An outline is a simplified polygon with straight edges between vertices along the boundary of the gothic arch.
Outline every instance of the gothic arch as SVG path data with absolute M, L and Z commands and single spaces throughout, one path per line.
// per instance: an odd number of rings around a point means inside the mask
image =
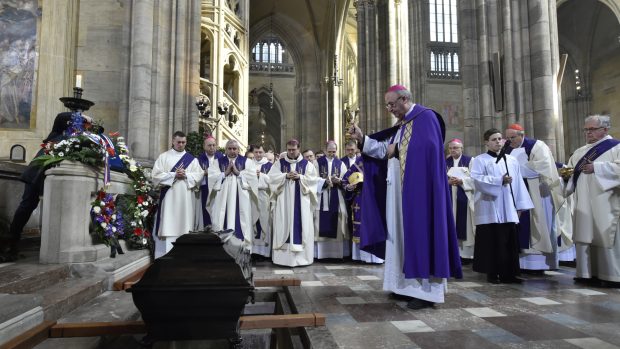
M 597 0 L 608 7 L 614 14 L 619 22 L 620 22 L 620 0 Z M 557 9 L 565 3 L 569 1 L 570 0 L 557 0 L 556 7 Z
M 305 83 L 320 83 L 318 46 L 314 38 L 302 27 L 298 23 L 291 20 L 286 16 L 281 14 L 276 13 L 272 15 L 267 16 L 256 22 L 250 30 L 250 47 L 254 47 L 261 38 L 271 32 L 282 40 L 285 44 L 293 60 L 295 66 L 297 85 L 299 86 Z M 299 62 L 304 62 L 303 66 Z

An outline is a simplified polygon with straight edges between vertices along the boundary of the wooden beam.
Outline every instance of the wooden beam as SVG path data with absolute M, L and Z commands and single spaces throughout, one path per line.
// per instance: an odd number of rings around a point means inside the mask
M 325 326 L 325 314 L 309 313 L 307 314 L 297 314 L 275 315 L 263 315 L 241 316 L 240 319 L 240 328 L 245 330 L 252 329 L 279 328 L 311 327 L 320 326 Z
M 283 278 L 279 279 L 255 279 L 254 282 L 254 286 L 257 287 L 272 287 L 293 286 L 300 286 L 301 284 L 301 280 L 299 279 L 286 278 Z
M 29 330 L 13 338 L 7 342 L 2 345 L 0 345 L 0 349 L 27 349 L 32 348 L 44 341 L 48 338 L 49 329 L 57 323 L 54 321 L 44 321 L 44 322 Z
M 146 333 L 146 327 L 143 321 L 119 321 L 117 322 L 101 322 L 79 323 L 58 323 L 51 328 L 49 334 L 50 338 L 84 337 L 94 337 L 108 335 L 114 335 L 133 334 Z
M 135 334 L 146 333 L 146 326 L 143 321 L 120 321 L 118 322 L 101 322 L 79 323 L 59 323 L 53 324 L 49 330 L 49 338 L 55 338 L 82 337 L 93 337 L 109 335 Z M 318 313 L 310 313 L 306 314 L 268 315 L 255 315 L 241 316 L 239 320 L 240 330 L 258 329 L 279 328 L 311 327 L 324 326 L 326 318 L 324 314 Z
M 113 283 L 113 291 L 121 291 L 126 289 L 130 287 L 134 284 L 141 279 L 146 270 L 151 266 L 151 262 L 149 264 L 120 279 Z

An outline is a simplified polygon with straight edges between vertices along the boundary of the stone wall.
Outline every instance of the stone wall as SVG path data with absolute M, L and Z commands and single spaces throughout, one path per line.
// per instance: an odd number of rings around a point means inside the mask
M 432 108 L 441 114 L 446 125 L 446 141 L 455 138 L 463 139 L 464 135 L 464 126 L 462 92 L 462 86 L 460 81 L 450 82 L 442 82 L 430 80 L 427 83 L 427 89 L 425 94 L 426 98 L 426 106 Z

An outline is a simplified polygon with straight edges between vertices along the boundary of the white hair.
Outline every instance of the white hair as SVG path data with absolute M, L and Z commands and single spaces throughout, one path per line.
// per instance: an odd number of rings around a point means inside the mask
M 610 117 L 611 116 L 607 115 L 594 114 L 589 116 L 585 118 L 584 122 L 595 121 L 599 122 L 598 123 L 599 127 L 610 128 L 611 126 Z

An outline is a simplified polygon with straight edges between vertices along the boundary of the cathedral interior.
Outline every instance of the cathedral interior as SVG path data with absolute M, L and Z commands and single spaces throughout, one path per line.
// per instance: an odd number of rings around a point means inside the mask
M 0 94 L 0 157 L 10 158 L 13 145 L 23 145 L 26 160 L 32 158 L 57 113 L 65 110 L 57 98 L 70 95 L 79 75 L 85 98 L 96 103 L 87 113 L 104 124 L 106 129 L 124 134 L 135 158 L 151 162 L 168 145 L 173 131 L 202 131 L 207 122 L 222 146 L 227 139 L 237 139 L 244 147 L 257 142 L 274 151 L 283 150 L 287 139 L 298 138 L 304 148 L 320 149 L 328 139 L 343 143 L 347 117 L 353 118 L 367 133 L 391 126 L 395 119 L 383 108 L 383 94 L 393 83 L 410 87 L 415 102 L 433 108 L 443 116 L 448 127 L 447 138 L 463 138 L 467 154 L 481 153 L 483 131 L 515 122 L 523 123 L 527 134 L 548 143 L 560 162 L 584 141 L 578 127 L 588 114 L 609 114 L 612 118 L 612 134 L 617 135 L 615 123 L 620 111 L 617 67 L 620 48 L 620 4 L 615 0 L 504 1 L 330 0 L 296 1 L 179 1 L 5 0 L 0 8 L 2 71 Z M 195 102 L 201 97 L 208 107 L 200 114 Z
M 85 114 L 124 137 L 131 155 L 147 167 L 170 146 L 174 131 L 212 133 L 221 148 L 229 140 L 237 140 L 243 149 L 255 143 L 275 152 L 285 151 L 288 139 L 299 139 L 302 148 L 323 149 L 327 140 L 335 140 L 342 154 L 349 124 L 356 123 L 367 134 L 391 127 L 396 120 L 385 108 L 384 93 L 394 83 L 410 88 L 414 102 L 435 109 L 446 122 L 446 139 L 460 138 L 468 155 L 484 153 L 483 133 L 490 128 L 504 129 L 511 123 L 523 124 L 526 135 L 546 142 L 558 162 L 566 162 L 574 150 L 585 144 L 582 128 L 585 116 L 602 113 L 611 117 L 610 135 L 620 139 L 620 0 L 93 0 L 1 0 L 0 7 L 0 229 L 10 220 L 21 194 L 14 166 L 28 163 L 37 153 L 57 114 L 67 110 L 58 98 L 74 95 L 74 87 L 83 89 L 83 98 L 95 103 Z M 257 277 L 296 277 L 301 285 L 286 295 L 300 310 L 326 313 L 326 327 L 289 334 L 292 340 L 282 347 L 310 347 L 295 342 L 312 341 L 315 348 L 454 348 L 457 342 L 468 348 L 619 348 L 620 294 L 617 289 L 577 286 L 573 283 L 574 265 L 526 277 L 524 285 L 486 285 L 484 278 L 468 269 L 463 280 L 451 281 L 445 304 L 415 313 L 407 309 L 405 303 L 390 298 L 381 290 L 382 266 L 359 264 L 317 263 L 307 268 L 281 269 L 264 262 L 254 266 Z M 14 265 L 0 264 L 0 309 L 12 309 L 10 314 L 0 311 L 0 343 L 20 332 L 19 327 L 55 318 L 69 321 L 134 321 L 140 316 L 127 293 L 108 291 L 102 280 L 83 279 L 79 285 L 67 281 L 77 269 L 63 265 L 38 265 L 38 245 L 26 251 L 26 262 Z M 133 336 L 46 340 L 36 348 L 138 348 Z M 243 332 L 244 340 L 260 348 L 273 333 Z M 40 236 L 40 222 L 44 216 L 38 208 L 24 235 Z M 280 304 L 265 295 L 253 309 L 274 307 Z M 26 315 L 14 328 L 4 323 L 23 311 Z M 283 292 L 266 287 L 262 290 L 279 295 Z M 148 259 L 143 253 L 131 262 Z

